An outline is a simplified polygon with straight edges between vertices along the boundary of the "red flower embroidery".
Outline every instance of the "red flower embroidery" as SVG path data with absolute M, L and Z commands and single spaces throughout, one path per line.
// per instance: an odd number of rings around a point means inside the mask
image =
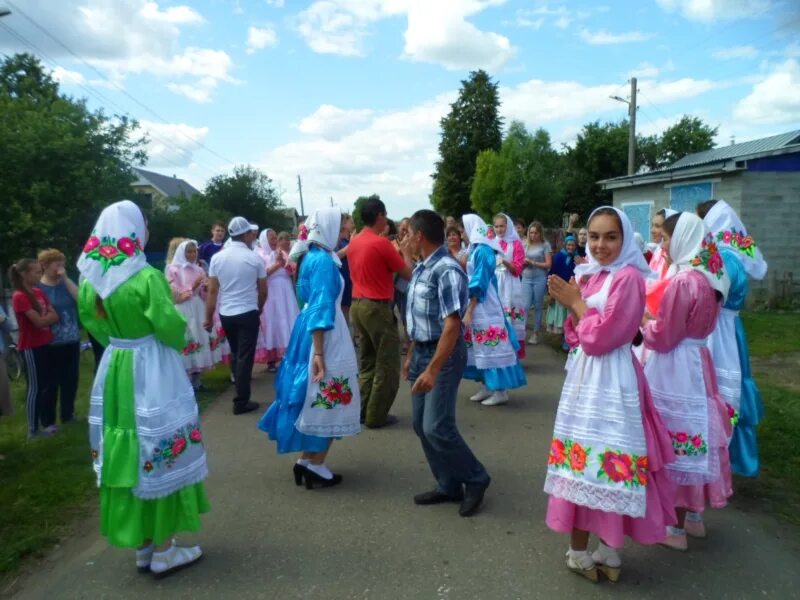
M 171 449 L 173 457 L 176 457 L 182 453 L 183 453 L 186 448 L 187 444 L 186 440 L 183 436 L 179 438 L 175 439 Z
M 564 444 L 561 440 L 554 438 L 551 443 L 550 452 L 548 459 L 548 464 L 560 465 L 564 464 L 567 458 Z
M 100 239 L 93 235 L 87 241 L 83 249 L 83 252 L 86 253 L 90 252 L 96 248 L 100 245 Z
M 675 440 L 680 443 L 685 443 L 688 439 L 688 435 L 684 432 L 676 432 L 674 436 Z
M 114 246 L 110 245 L 104 245 L 99 248 L 99 254 L 107 259 L 112 259 L 118 255 L 119 253 L 118 249 Z
M 130 237 L 124 237 L 119 239 L 117 246 L 119 249 L 121 251 L 129 257 L 131 257 L 135 255 L 137 249 L 137 245 Z
M 630 456 L 626 454 L 620 454 L 610 451 L 604 452 L 602 463 L 602 469 L 611 481 L 618 482 L 622 482 L 631 481 L 633 474 L 631 467 L 632 463 Z
M 641 456 L 636 459 L 636 480 L 641 486 L 646 486 L 648 481 L 647 476 L 648 464 L 648 460 L 647 456 Z
M 573 442 L 570 451 L 570 466 L 573 471 L 581 471 L 585 470 L 587 454 L 578 442 Z
M 196 428 L 192 430 L 191 431 L 189 435 L 190 441 L 194 443 L 198 443 L 202 441 L 202 434 L 200 430 Z
M 695 448 L 699 448 L 703 445 L 703 440 L 701 436 L 699 435 L 693 435 L 691 439 L 691 443 Z

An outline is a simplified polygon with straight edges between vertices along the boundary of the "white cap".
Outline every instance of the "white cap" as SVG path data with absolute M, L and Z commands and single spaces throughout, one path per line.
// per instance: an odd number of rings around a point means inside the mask
M 236 216 L 229 222 L 228 229 L 228 234 L 232 237 L 238 236 L 250 231 L 258 231 L 258 225 L 250 223 L 248 220 L 240 216 Z

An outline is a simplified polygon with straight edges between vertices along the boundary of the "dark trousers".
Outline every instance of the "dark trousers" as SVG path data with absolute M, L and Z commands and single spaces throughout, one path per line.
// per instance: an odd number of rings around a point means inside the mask
M 233 316 L 220 315 L 221 322 L 226 334 L 231 351 L 231 370 L 235 378 L 236 395 L 234 399 L 234 404 L 245 404 L 250 401 L 251 393 L 251 378 L 257 341 L 260 325 L 259 311 L 252 311 Z
M 54 415 L 57 402 L 60 400 L 60 419 L 62 423 L 66 422 L 74 418 L 74 410 L 79 378 L 80 354 L 80 342 L 49 346 L 50 358 L 53 364 L 51 381 L 48 390 L 49 397 L 45 404 L 52 406 Z
M 105 348 L 102 344 L 87 331 L 88 338 L 91 344 L 94 357 L 94 373 L 96 374 L 100 363 L 104 354 Z
M 359 381 L 361 397 L 361 418 L 369 428 L 384 425 L 399 388 L 400 372 L 400 340 L 397 323 L 390 303 L 361 299 L 354 299 L 350 312 L 350 318 L 359 340 L 359 358 L 360 366 Z
M 34 434 L 38 431 L 40 424 L 43 429 L 55 423 L 55 407 L 51 402 L 52 396 L 49 390 L 52 385 L 54 366 L 51 356 L 51 346 L 43 346 L 38 348 L 22 350 L 22 355 L 25 363 L 27 382 L 26 407 L 28 422 L 28 434 Z
M 466 346 L 460 338 L 451 355 L 438 374 L 434 387 L 428 393 L 412 395 L 413 428 L 420 440 L 431 470 L 441 492 L 454 497 L 462 495 L 464 485 L 488 485 L 491 479 L 485 468 L 476 458 L 458 431 L 455 419 L 455 411 L 458 388 L 466 365 Z M 415 344 L 409 372 L 409 378 L 412 386 L 420 374 L 426 369 L 434 355 L 436 347 L 435 343 Z

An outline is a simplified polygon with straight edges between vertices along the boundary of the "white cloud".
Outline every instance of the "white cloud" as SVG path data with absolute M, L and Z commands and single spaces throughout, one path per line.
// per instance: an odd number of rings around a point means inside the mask
M 266 0 L 266 4 L 273 7 L 277 8 L 281 8 L 285 5 L 285 0 Z
M 126 76 L 132 73 L 153 75 L 165 79 L 168 88 L 184 90 L 194 86 L 210 89 L 222 82 L 234 82 L 232 59 L 224 50 L 181 45 L 181 36 L 185 29 L 204 25 L 206 21 L 199 12 L 185 4 L 163 7 L 164 3 L 148 0 L 88 0 L 81 3 L 55 2 L 48 0 L 27 0 L 25 10 L 29 16 L 86 61 L 100 70 L 116 84 L 123 85 Z M 75 58 L 62 47 L 25 20 L 19 20 L 15 27 L 21 35 L 36 42 L 42 52 L 66 66 Z M 11 40 L 3 39 L 0 43 L 0 49 L 16 51 L 24 49 L 11 45 Z M 201 80 L 212 77 L 215 81 L 213 87 Z
M 319 136 L 327 140 L 335 140 L 354 130 L 357 126 L 366 122 L 375 113 L 371 110 L 365 109 L 343 109 L 327 104 L 323 104 L 312 114 L 302 119 L 298 128 L 303 134 Z
M 778 65 L 761 81 L 754 85 L 751 92 L 737 104 L 734 110 L 734 118 L 750 124 L 790 124 L 795 125 L 800 122 L 800 62 L 795 59 L 790 59 Z
M 652 34 L 636 31 L 620 33 L 611 33 L 604 30 L 593 31 L 583 28 L 580 32 L 580 36 L 583 41 L 592 45 L 609 45 L 647 41 L 652 38 Z
M 252 54 L 261 49 L 277 45 L 278 41 L 277 33 L 272 25 L 268 25 L 263 27 L 259 27 L 249 26 L 248 33 L 246 49 L 247 54 Z
M 636 77 L 640 78 L 651 79 L 656 77 L 663 73 L 674 71 L 675 66 L 672 60 L 669 60 L 660 67 L 648 62 L 643 62 L 627 73 L 627 77 Z
M 773 5 L 772 0 L 657 0 L 658 4 L 664 9 L 671 12 L 678 12 L 690 20 L 710 23 L 718 20 L 737 19 L 759 16 L 766 13 Z
M 367 52 L 366 41 L 370 35 L 370 27 L 378 21 L 393 17 L 405 17 L 407 22 L 403 55 L 413 61 L 438 63 L 450 69 L 483 68 L 497 69 L 501 67 L 516 53 L 509 39 L 497 33 L 482 31 L 466 19 L 491 6 L 502 4 L 506 0 L 438 0 L 434 2 L 423 0 L 318 0 L 299 14 L 296 20 L 297 30 L 311 48 L 317 53 L 347 56 L 364 56 Z
M 198 103 L 207 103 L 211 101 L 212 95 L 218 84 L 218 80 L 211 77 L 206 77 L 198 80 L 192 83 L 182 83 L 172 82 L 167 84 L 167 88 L 174 93 L 185 96 L 185 97 Z
M 758 50 L 754 47 L 749 45 L 741 45 L 725 48 L 720 48 L 715 50 L 711 55 L 716 59 L 723 60 L 755 58 L 758 54 Z
M 170 124 L 160 123 L 143 120 L 140 124 L 141 129 L 135 133 L 145 133 L 149 139 L 147 148 L 148 154 L 148 166 L 156 168 L 175 167 L 187 167 L 191 165 L 194 152 L 205 142 L 209 131 L 208 127 L 195 127 L 185 124 Z
M 85 77 L 80 72 L 68 70 L 57 65 L 52 72 L 52 77 L 61 84 L 68 85 L 82 85 L 87 82 Z

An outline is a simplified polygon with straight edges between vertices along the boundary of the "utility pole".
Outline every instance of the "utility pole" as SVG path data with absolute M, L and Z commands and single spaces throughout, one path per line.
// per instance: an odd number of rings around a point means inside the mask
M 635 175 L 636 136 L 637 88 L 637 79 L 633 76 L 630 81 L 631 87 L 630 99 L 627 100 L 618 96 L 610 96 L 610 98 L 624 103 L 628 105 L 629 123 L 628 165 L 628 175 Z
M 332 196 L 330 198 L 330 203 L 331 207 L 334 207 L 334 200 Z
M 298 185 L 298 190 L 300 199 L 301 211 L 301 216 L 305 217 L 304 205 L 302 189 L 302 184 L 301 177 L 298 173 L 297 177 Z
M 631 87 L 629 107 L 629 133 L 628 156 L 628 175 L 635 175 L 635 169 L 636 137 L 635 129 L 636 131 L 637 93 L 637 78 L 631 77 Z

